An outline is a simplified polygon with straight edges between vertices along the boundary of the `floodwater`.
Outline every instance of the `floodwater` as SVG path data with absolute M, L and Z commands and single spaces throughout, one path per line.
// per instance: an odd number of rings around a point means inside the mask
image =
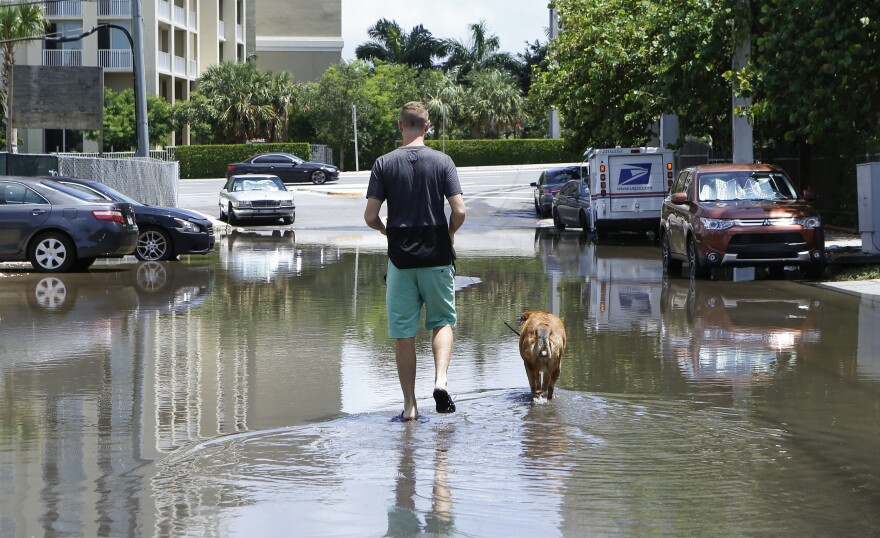
M 290 230 L 263 230 L 223 237 L 215 254 L 169 263 L 98 263 L 89 274 L 49 275 L 0 269 L 0 536 L 561 536 L 727 536 L 878 535 L 880 525 L 880 301 L 787 281 L 701 282 L 662 278 L 658 247 L 651 245 L 594 245 L 576 232 L 520 230 L 498 237 L 458 234 L 459 324 L 449 383 L 459 411 L 449 415 L 435 414 L 430 396 L 433 376 L 427 332 L 418 339 L 421 420 L 405 423 L 391 420 L 402 409 L 392 347 L 385 328 L 382 248 L 310 241 Z M 564 318 L 569 340 L 554 401 L 532 404 L 512 325 L 523 309 L 550 309 Z

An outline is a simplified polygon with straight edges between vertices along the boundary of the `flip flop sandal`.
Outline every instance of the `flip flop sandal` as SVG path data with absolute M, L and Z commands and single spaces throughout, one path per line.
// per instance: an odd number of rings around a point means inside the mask
M 439 413 L 450 413 L 455 412 L 456 408 L 455 404 L 446 390 L 440 389 L 434 389 L 433 393 L 433 397 L 436 403 L 436 411 Z

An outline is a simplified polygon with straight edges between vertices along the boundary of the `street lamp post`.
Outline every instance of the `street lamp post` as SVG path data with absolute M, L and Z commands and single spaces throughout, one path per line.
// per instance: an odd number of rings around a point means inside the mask
M 128 39 L 132 51 L 133 83 L 133 90 L 135 94 L 135 116 L 137 139 L 137 150 L 135 156 L 140 157 L 148 157 L 148 142 L 149 144 L 146 98 L 142 67 L 142 62 L 138 61 L 143 56 L 137 53 L 134 41 L 129 31 L 123 26 L 111 23 L 102 23 L 76 36 L 48 37 L 43 39 L 48 42 L 58 43 L 78 41 L 94 33 L 103 28 L 111 28 L 121 30 Z M 133 4 L 140 4 L 136 0 Z

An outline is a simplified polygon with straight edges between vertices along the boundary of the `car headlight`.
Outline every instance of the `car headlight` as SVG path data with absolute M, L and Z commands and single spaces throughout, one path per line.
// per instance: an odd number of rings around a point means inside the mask
M 252 207 L 252 205 L 251 201 L 233 201 L 232 203 L 233 207 L 238 208 L 248 208 Z
M 701 218 L 701 222 L 706 230 L 724 230 L 734 226 L 734 221 L 729 219 L 723 219 Z
M 821 220 L 819 216 L 813 216 L 809 217 L 804 217 L 793 219 L 795 224 L 801 225 L 805 228 L 817 228 L 821 227 Z
M 173 218 L 178 228 L 185 232 L 195 233 L 200 231 L 199 226 L 189 221 L 183 219 L 177 218 Z
M 293 200 L 281 200 L 278 204 L 282 207 L 292 207 L 295 205 L 294 204 Z

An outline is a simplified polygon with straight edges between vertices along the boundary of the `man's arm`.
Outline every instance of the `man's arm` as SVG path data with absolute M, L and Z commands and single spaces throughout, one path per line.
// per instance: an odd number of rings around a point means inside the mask
M 466 217 L 466 209 L 462 194 L 457 194 L 447 198 L 451 209 L 449 225 L 449 234 L 454 243 L 454 233 L 460 228 L 464 222 Z
M 382 201 L 372 198 L 368 198 L 364 214 L 365 223 L 371 228 L 379 231 L 384 235 L 386 232 L 386 228 L 382 218 L 379 216 L 379 212 L 383 203 Z

